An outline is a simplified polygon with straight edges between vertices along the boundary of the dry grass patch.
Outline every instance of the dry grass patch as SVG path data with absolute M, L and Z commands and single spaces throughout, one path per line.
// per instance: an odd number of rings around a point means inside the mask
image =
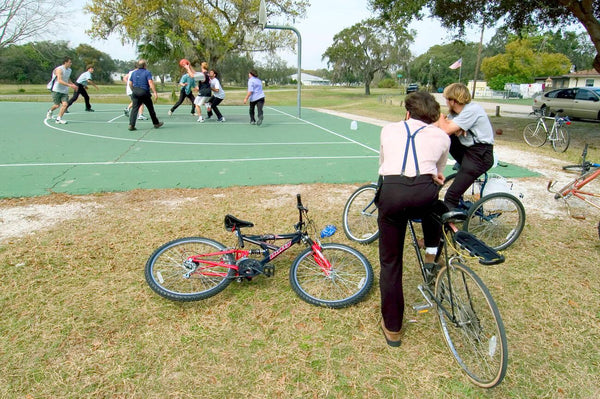
M 255 232 L 287 232 L 296 220 L 295 193 L 300 192 L 319 228 L 332 221 L 340 227 L 343 204 L 356 185 L 313 185 L 191 190 L 155 190 L 76 197 L 58 196 L 0 201 L 0 207 L 62 204 L 72 202 L 94 205 L 85 212 L 32 234 L 0 243 L 0 349 L 0 397 L 35 397 L 212 398 L 231 397 L 266 398 L 311 397 L 317 398 L 471 397 L 572 397 L 589 398 L 599 396 L 600 355 L 596 349 L 600 330 L 600 278 L 595 270 L 600 261 L 598 239 L 590 221 L 543 219 L 530 211 L 523 237 L 506 253 L 507 263 L 494 267 L 474 266 L 494 294 L 507 328 L 510 361 L 506 380 L 494 390 L 483 391 L 468 383 L 444 345 L 434 314 L 415 316 L 408 308 L 405 339 L 400 349 L 388 349 L 377 327 L 379 316 L 379 292 L 376 284 L 367 300 L 349 309 L 336 310 L 313 307 L 298 299 L 289 287 L 287 270 L 300 248 L 293 249 L 275 262 L 276 276 L 230 286 L 222 293 L 205 301 L 183 304 L 170 302 L 154 294 L 144 282 L 143 269 L 148 256 L 158 245 L 177 237 L 199 235 L 210 237 L 229 245 L 235 241 L 222 225 L 226 212 L 256 223 Z M 416 287 L 419 280 L 413 254 L 407 248 L 405 282 L 407 305 L 422 301 Z M 359 247 L 378 272 L 377 245 Z M 349 243 L 340 231 L 331 240 Z

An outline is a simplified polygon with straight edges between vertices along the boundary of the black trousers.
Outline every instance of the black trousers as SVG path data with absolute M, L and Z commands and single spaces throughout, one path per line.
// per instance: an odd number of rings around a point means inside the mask
M 444 202 L 449 209 L 453 209 L 458 206 L 460 198 L 476 179 L 490 169 L 493 164 L 493 145 L 489 144 L 475 144 L 470 147 L 463 146 L 455 135 L 451 135 L 451 142 L 450 153 L 460 166 L 456 176 L 447 191 L 444 200 Z
M 260 99 L 252 102 L 253 101 L 250 102 L 249 109 L 250 120 L 251 122 L 255 122 L 256 121 L 255 116 L 255 107 L 257 110 L 258 118 L 263 120 L 263 109 L 265 101 L 264 97 Z
M 185 99 L 186 98 L 190 99 L 192 105 L 191 112 L 193 115 L 195 112 L 195 107 L 194 102 L 195 98 L 192 92 L 188 93 L 186 93 L 185 88 L 180 89 L 180 94 L 179 99 L 173 106 L 169 111 L 173 112 L 182 104 Z
M 133 103 L 130 114 L 130 125 L 135 126 L 137 119 L 139 109 L 140 105 L 144 104 L 148 111 L 152 121 L 154 125 L 158 125 L 159 121 L 156 115 L 152 100 L 152 97 L 149 91 L 147 91 L 138 87 L 132 87 L 132 101 Z
M 84 85 L 77 83 L 78 89 L 74 94 L 72 98 L 68 101 L 68 107 L 71 106 L 78 98 L 80 94 L 83 97 L 85 101 L 86 109 L 91 109 L 91 105 L 89 100 L 89 96 L 86 89 Z
M 218 110 L 218 106 L 222 101 L 224 99 L 216 98 L 215 96 L 211 96 L 211 97 L 208 102 L 211 106 L 211 110 L 207 112 L 207 116 L 210 118 L 212 116 L 213 112 L 213 110 L 219 120 L 222 118 L 222 115 L 219 109 Z
M 399 332 L 403 325 L 404 305 L 404 299 L 402 282 L 403 268 L 403 253 L 407 224 L 409 219 L 421 219 L 426 247 L 438 247 L 441 237 L 441 226 L 438 216 L 447 210 L 438 197 L 439 186 L 434 183 L 432 175 L 422 175 L 417 177 L 410 178 L 402 176 L 384 176 L 377 204 L 378 210 L 380 273 L 381 310 L 386 329 Z

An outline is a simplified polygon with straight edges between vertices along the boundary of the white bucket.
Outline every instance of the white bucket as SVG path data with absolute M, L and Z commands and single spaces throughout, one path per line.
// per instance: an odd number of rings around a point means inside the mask
M 357 120 L 356 122 L 355 120 L 351 122 L 350 127 L 351 130 L 357 130 L 358 128 Z
M 505 178 L 499 175 L 495 174 L 488 174 L 488 180 L 483 188 L 482 195 L 483 196 L 489 195 L 493 193 L 502 192 L 511 193 L 512 189 L 511 183 L 510 185 Z

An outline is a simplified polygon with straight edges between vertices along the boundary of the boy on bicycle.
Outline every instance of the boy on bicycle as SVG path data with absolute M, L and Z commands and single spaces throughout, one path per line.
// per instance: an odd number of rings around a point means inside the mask
M 450 113 L 446 116 L 440 115 L 437 125 L 449 135 L 451 139 L 450 154 L 460 166 L 456 176 L 445 195 L 444 202 L 450 210 L 457 208 L 461 197 L 468 188 L 480 176 L 493 166 L 493 155 L 494 133 L 490 120 L 481 106 L 477 104 L 471 103 L 471 95 L 469 90 L 464 84 L 454 83 L 445 88 L 443 94 Z

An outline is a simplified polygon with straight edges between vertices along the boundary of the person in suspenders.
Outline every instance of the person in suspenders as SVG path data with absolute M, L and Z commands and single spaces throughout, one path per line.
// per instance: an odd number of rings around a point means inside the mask
M 406 96 L 405 105 L 408 114 L 405 121 L 389 124 L 382 129 L 380 137 L 380 163 L 379 172 L 381 184 L 376 199 L 378 210 L 379 241 L 381 308 L 382 318 L 381 327 L 388 346 L 399 346 L 404 312 L 404 300 L 402 282 L 404 242 L 408 220 L 418 218 L 422 220 L 425 245 L 426 249 L 425 262 L 432 263 L 441 237 L 441 227 L 434 216 L 441 203 L 438 199 L 439 186 L 444 182 L 443 172 L 448 158 L 450 139 L 445 132 L 433 124 L 438 121 L 440 114 L 440 106 L 431 94 L 424 92 L 416 92 Z

